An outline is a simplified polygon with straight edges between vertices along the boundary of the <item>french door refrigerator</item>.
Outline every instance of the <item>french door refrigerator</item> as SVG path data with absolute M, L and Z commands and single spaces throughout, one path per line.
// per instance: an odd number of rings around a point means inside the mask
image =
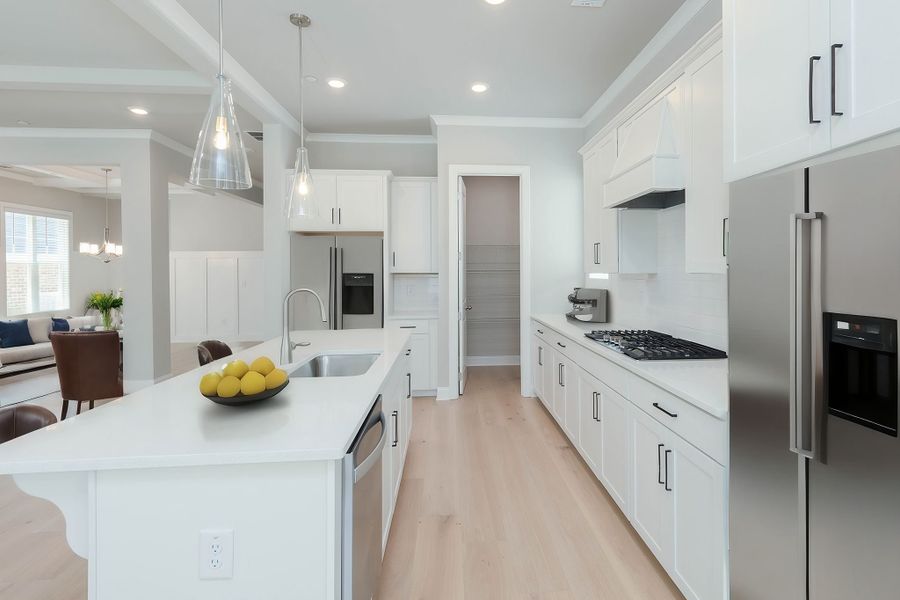
M 291 238 L 291 289 L 308 288 L 317 292 L 325 303 L 328 313 L 328 323 L 322 323 L 318 302 L 310 294 L 299 294 L 292 300 L 291 330 L 383 328 L 383 239 L 377 236 L 359 235 L 307 235 L 292 233 Z
M 883 600 L 900 598 L 900 441 L 897 436 L 897 320 L 900 316 L 900 149 L 892 148 L 798 171 L 745 180 L 731 186 L 729 262 L 730 444 L 729 528 L 731 600 Z

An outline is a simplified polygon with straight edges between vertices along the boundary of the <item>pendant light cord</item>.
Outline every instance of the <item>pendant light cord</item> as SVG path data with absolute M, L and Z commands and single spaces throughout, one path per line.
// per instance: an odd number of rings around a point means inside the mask
M 218 32 L 219 56 L 219 75 L 224 76 L 224 57 L 223 34 L 223 0 L 219 0 L 218 5 L 218 23 L 219 27 Z
M 305 129 L 304 128 L 304 80 L 303 57 L 303 25 L 298 26 L 299 36 L 299 77 L 300 91 L 299 98 L 300 120 L 300 147 L 304 148 Z
M 108 237 L 109 225 L 109 175 L 110 169 L 105 167 L 105 203 L 106 205 L 105 210 L 106 214 L 105 219 L 105 231 Z

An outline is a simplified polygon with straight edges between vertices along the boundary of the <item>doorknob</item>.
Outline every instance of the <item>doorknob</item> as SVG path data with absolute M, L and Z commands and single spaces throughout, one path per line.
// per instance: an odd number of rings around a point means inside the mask
M 466 305 L 465 308 L 466 311 L 468 311 L 472 310 L 473 307 L 470 305 Z

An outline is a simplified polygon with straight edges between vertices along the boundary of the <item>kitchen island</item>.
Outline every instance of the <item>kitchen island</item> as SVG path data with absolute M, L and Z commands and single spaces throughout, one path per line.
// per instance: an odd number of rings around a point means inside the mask
M 87 560 L 90 600 L 181 598 L 338 599 L 341 593 L 342 461 L 379 395 L 388 418 L 386 435 L 394 441 L 384 447 L 383 537 L 390 524 L 410 428 L 408 397 L 409 332 L 401 329 L 294 332 L 291 339 L 311 343 L 294 351 L 292 364 L 281 366 L 288 372 L 320 354 L 377 353 L 378 357 L 365 374 L 351 377 L 292 378 L 287 388 L 271 400 L 244 407 L 218 406 L 199 394 L 199 377 L 238 357 L 248 362 L 263 354 L 278 360 L 280 337 L 193 371 L 139 391 L 124 398 L 0 446 L 0 473 L 11 474 L 22 491 L 54 502 L 66 516 L 68 545 Z M 231 531 L 233 559 L 230 578 L 200 579 L 205 569 L 200 532 Z

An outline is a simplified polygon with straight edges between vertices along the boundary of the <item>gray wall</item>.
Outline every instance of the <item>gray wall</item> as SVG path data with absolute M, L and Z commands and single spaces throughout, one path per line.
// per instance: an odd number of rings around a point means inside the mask
M 178 194 L 170 197 L 170 250 L 175 251 L 263 251 L 263 206 L 254 202 L 225 194 L 213 196 L 197 192 L 192 194 Z
M 311 168 L 322 169 L 391 170 L 395 176 L 425 176 L 432 177 L 437 175 L 437 145 L 420 143 L 359 143 L 337 142 L 309 142 L 308 147 Z

